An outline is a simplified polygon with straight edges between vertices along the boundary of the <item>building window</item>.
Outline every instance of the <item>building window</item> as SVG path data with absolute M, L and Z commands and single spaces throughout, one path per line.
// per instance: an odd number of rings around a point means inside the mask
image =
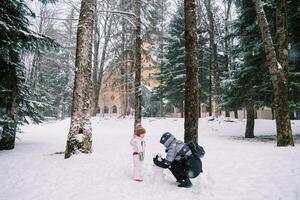
M 117 113 L 117 107 L 114 105 L 112 108 L 112 113 Z
M 100 107 L 97 107 L 96 112 L 97 114 L 100 113 Z
M 109 113 L 109 108 L 106 106 L 104 106 L 104 112 L 105 114 Z

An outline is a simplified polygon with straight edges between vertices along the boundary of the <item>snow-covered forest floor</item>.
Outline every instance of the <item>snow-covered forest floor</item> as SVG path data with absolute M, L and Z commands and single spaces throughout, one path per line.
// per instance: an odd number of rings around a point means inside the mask
M 18 134 L 18 141 L 14 150 L 0 152 L 0 200 L 97 200 L 101 199 L 110 200 L 144 200 L 148 199 L 155 200 L 193 199 L 218 200 L 300 200 L 300 121 L 292 121 L 293 132 L 297 143 L 295 147 L 277 148 L 275 138 L 275 121 L 269 120 L 256 120 L 255 129 L 255 134 L 261 136 L 252 140 L 243 139 L 245 121 L 226 122 L 222 120 L 216 121 L 208 121 L 208 119 L 200 119 L 199 126 L 199 142 L 206 149 L 206 154 L 202 161 L 204 173 L 192 181 L 194 186 L 190 189 L 183 189 L 177 187 L 170 172 L 165 170 L 165 178 L 161 180 L 152 162 L 152 155 L 156 153 L 164 153 L 163 147 L 159 142 L 160 135 L 167 131 L 174 133 L 179 139 L 183 139 L 183 119 L 170 119 L 149 118 L 143 119 L 143 124 L 147 131 L 146 138 L 147 145 L 144 172 L 144 182 L 140 183 L 132 181 L 132 152 L 129 142 L 133 129 L 133 119 L 99 118 L 93 118 L 93 148 L 94 152 L 90 155 L 82 155 L 74 156 L 70 159 L 65 160 L 60 152 L 64 152 L 69 125 L 69 120 L 48 122 L 40 125 L 29 125 L 21 128 L 23 132 Z

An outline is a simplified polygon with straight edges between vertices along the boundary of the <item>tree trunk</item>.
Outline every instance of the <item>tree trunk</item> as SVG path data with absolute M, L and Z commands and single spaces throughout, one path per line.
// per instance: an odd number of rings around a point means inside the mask
M 141 21 L 140 17 L 141 13 L 141 0 L 134 0 L 133 2 L 135 18 L 135 53 L 134 51 L 135 57 L 135 106 L 135 116 L 134 127 L 138 126 L 137 125 L 137 124 L 141 124 L 141 115 L 142 110 L 141 105 L 142 97 L 141 78 L 141 47 L 142 43 L 141 34 Z
M 184 103 L 183 101 L 181 105 L 180 114 L 181 118 L 184 118 Z
M 230 13 L 231 5 L 232 1 L 230 0 L 226 3 L 228 3 L 227 6 L 225 17 L 225 36 L 224 40 L 225 46 L 224 44 L 225 48 L 225 67 L 228 74 L 228 77 L 230 77 L 230 72 L 229 55 L 228 42 L 229 44 L 228 36 L 229 38 L 228 21 Z M 226 117 L 230 117 L 230 112 L 226 111 L 225 114 Z
M 121 22 L 122 30 L 121 36 L 122 40 L 121 45 L 122 62 L 120 67 L 121 77 L 121 90 L 122 106 L 121 115 L 123 115 L 125 117 L 127 115 L 128 101 L 127 93 L 128 91 L 128 69 L 126 59 L 127 61 L 127 57 L 125 49 L 126 43 L 126 27 L 125 20 L 123 17 Z M 125 9 L 124 0 L 122 0 L 121 3 L 121 7 L 124 11 Z
M 93 116 L 96 116 L 96 112 L 98 107 L 99 97 L 100 99 L 100 93 L 102 82 L 103 77 L 104 67 L 108 45 L 110 39 L 112 20 L 112 18 L 109 19 L 109 22 L 107 17 L 105 24 L 105 29 L 104 31 L 105 35 L 103 47 L 101 55 L 99 72 L 97 76 L 96 74 L 96 83 L 94 87 L 94 101 Z M 108 26 L 107 29 L 106 31 L 106 26 Z M 108 25 L 107 23 L 108 20 Z
M 247 115 L 246 129 L 245 134 L 245 138 L 254 138 L 254 132 L 255 116 L 255 109 L 253 104 L 251 104 L 246 107 Z
M 79 153 L 92 153 L 92 130 L 90 118 L 90 109 L 92 97 L 91 67 L 92 47 L 93 21 L 94 14 L 95 10 L 96 0 L 82 0 L 81 4 L 79 20 L 77 32 L 76 61 L 75 59 L 75 80 L 74 85 L 72 106 L 71 119 L 71 124 L 68 136 L 65 154 L 65 158 L 68 158 L 74 154 Z
M 215 108 L 214 113 L 216 116 L 220 115 L 220 113 L 217 108 L 220 102 L 220 83 L 219 72 L 219 68 L 217 60 L 217 44 L 215 38 L 215 23 L 212 11 L 211 12 L 212 5 L 211 7 L 211 2 L 210 0 L 206 0 L 204 1 L 207 13 L 208 20 L 209 22 L 208 29 L 210 41 L 211 55 L 211 62 L 210 60 L 212 67 L 212 75 L 213 80 L 212 81 L 213 85 L 212 89 L 213 93 L 213 99 L 216 105 Z
M 261 32 L 261 36 L 264 44 L 269 70 L 271 77 L 273 87 L 274 99 L 274 106 L 276 123 L 277 135 L 277 146 L 287 146 L 289 145 L 294 146 L 294 142 L 291 128 L 289 108 L 288 105 L 288 82 L 287 78 L 288 70 L 288 63 L 287 58 L 288 54 L 287 43 L 287 25 L 286 0 L 277 0 L 277 4 L 276 25 L 278 40 L 280 40 L 278 43 L 278 60 L 277 58 L 271 36 L 270 31 L 261 0 L 253 0 L 256 8 L 257 17 Z
M 98 80 L 98 76 L 99 58 L 99 54 L 100 40 L 100 36 L 98 20 L 98 15 L 96 11 L 94 14 L 94 32 L 93 37 L 92 39 L 94 44 L 93 47 L 94 48 L 93 55 L 93 69 L 92 73 L 93 83 L 93 95 L 94 101 L 92 101 L 92 107 L 91 105 L 92 111 L 91 109 L 92 116 L 96 116 L 98 105 L 97 91 L 98 89 L 97 84 Z M 95 10 L 97 11 L 97 6 L 96 4 Z M 108 21 L 105 21 L 105 25 L 107 22 Z M 99 92 L 98 93 L 99 95 Z
M 229 59 L 230 61 L 229 56 L 229 50 L 228 48 L 229 44 L 228 46 L 229 40 L 228 41 L 229 34 L 228 25 L 228 21 L 231 7 L 231 3 L 232 1 L 230 0 L 226 3 L 228 3 L 225 16 L 225 36 L 224 40 L 225 52 L 225 56 L 224 54 L 225 60 L 225 67 L 227 72 L 229 73 L 230 70 Z
M 234 115 L 237 120 L 238 118 L 238 110 L 234 110 Z
M 185 98 L 184 107 L 185 107 L 184 114 L 185 116 L 184 125 L 185 132 L 184 137 L 184 141 L 187 142 L 193 140 L 198 141 L 198 125 L 199 111 L 198 88 L 198 76 L 197 53 L 197 31 L 196 25 L 195 0 L 184 0 L 185 22 L 185 44 L 186 58 L 185 62 L 186 70 L 185 94 Z
M 20 61 L 19 54 L 20 53 L 10 50 L 9 53 L 10 59 L 13 64 L 13 65 L 9 67 L 7 74 L 6 89 L 10 90 L 10 94 L 7 98 L 6 109 L 6 118 L 7 122 L 4 124 L 2 132 L 0 135 L 0 150 L 9 150 L 14 149 L 15 145 L 16 130 L 17 126 L 18 106 L 18 100 L 17 96 L 18 90 L 18 86 L 17 73 L 15 65 L 18 65 Z

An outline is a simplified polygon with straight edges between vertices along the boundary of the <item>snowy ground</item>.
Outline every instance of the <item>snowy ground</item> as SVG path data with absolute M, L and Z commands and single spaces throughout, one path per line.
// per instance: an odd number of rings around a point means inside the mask
M 67 160 L 63 160 L 63 155 L 54 153 L 64 151 L 69 125 L 69 120 L 45 123 L 41 125 L 33 125 L 22 127 L 23 133 L 19 134 L 15 150 L 0 152 L 0 200 L 97 200 L 101 199 L 112 200 L 144 200 L 148 199 L 159 200 L 189 199 L 222 200 L 300 200 L 300 121 L 293 121 L 292 126 L 297 142 L 296 147 L 277 148 L 274 140 L 275 126 L 274 120 L 256 120 L 256 135 L 264 135 L 254 140 L 242 140 L 245 125 L 244 121 L 229 122 L 219 121 L 208 122 L 207 119 L 201 119 L 199 125 L 199 140 L 206 150 L 206 155 L 203 159 L 203 167 L 204 173 L 192 181 L 194 185 L 192 189 L 183 189 L 177 187 L 171 174 L 167 170 L 163 181 L 156 175 L 157 168 L 153 167 L 152 160 L 152 155 L 164 151 L 163 147 L 159 143 L 159 139 L 162 133 L 169 131 L 175 134 L 179 139 L 183 139 L 183 119 L 143 119 L 143 124 L 147 131 L 146 140 L 147 144 L 144 177 L 144 183 L 138 183 L 131 180 L 132 170 L 131 149 L 129 145 L 129 141 L 132 134 L 133 119 L 115 119 L 93 118 L 93 144 L 94 152 L 90 155 L 79 155 Z

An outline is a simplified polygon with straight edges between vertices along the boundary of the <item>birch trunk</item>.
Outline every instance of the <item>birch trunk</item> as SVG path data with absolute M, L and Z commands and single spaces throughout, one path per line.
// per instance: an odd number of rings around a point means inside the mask
M 291 127 L 289 111 L 288 102 L 288 82 L 287 78 L 288 70 L 288 62 L 287 58 L 288 54 L 287 45 L 287 25 L 286 0 L 277 0 L 276 25 L 278 40 L 278 56 L 276 54 L 272 40 L 266 17 L 262 4 L 261 0 L 253 0 L 256 10 L 258 22 L 261 32 L 261 36 L 263 41 L 270 74 L 273 86 L 274 100 L 275 105 L 274 106 L 277 134 L 277 146 L 287 146 L 289 145 L 294 146 L 294 142 Z
M 90 110 L 92 94 L 91 69 L 92 45 L 93 23 L 93 19 L 95 10 L 96 0 L 82 0 L 81 4 L 79 20 L 77 32 L 76 61 L 75 59 L 75 80 L 74 85 L 70 128 L 68 136 L 65 154 L 65 158 L 68 158 L 77 153 L 92 153 L 92 131 L 90 117 Z
M 133 2 L 133 6 L 135 17 L 135 48 L 134 46 L 135 50 L 134 52 L 135 56 L 135 68 L 134 66 L 135 72 L 135 116 L 134 127 L 138 126 L 137 125 L 137 124 L 141 124 L 141 116 L 142 112 L 141 105 L 142 98 L 141 83 L 141 47 L 142 43 L 141 36 L 141 21 L 140 17 L 141 13 L 141 0 L 134 0 Z
M 184 130 L 185 128 L 184 141 L 187 142 L 193 140 L 198 141 L 198 125 L 199 111 L 198 88 L 198 76 L 197 53 L 197 36 L 196 19 L 195 6 L 196 8 L 195 0 L 184 0 L 185 22 L 185 44 L 186 58 L 185 62 L 186 70 L 185 95 L 185 99 L 184 106 L 185 107 L 184 114 L 185 117 L 184 122 Z

